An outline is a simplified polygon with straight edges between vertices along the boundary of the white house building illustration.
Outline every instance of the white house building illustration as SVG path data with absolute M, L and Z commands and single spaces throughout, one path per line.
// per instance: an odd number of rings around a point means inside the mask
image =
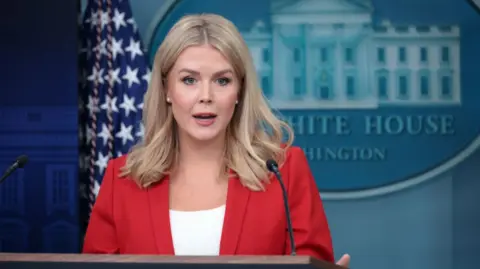
M 453 25 L 449 26 L 393 25 L 387 21 L 375 25 L 372 21 L 373 8 L 369 0 L 272 0 L 270 27 L 260 20 L 254 24 L 250 31 L 242 33 L 251 51 L 262 88 L 270 103 L 275 109 L 327 109 L 331 108 L 372 109 L 384 106 L 400 106 L 461 105 L 460 83 L 459 42 L 460 31 L 458 26 Z

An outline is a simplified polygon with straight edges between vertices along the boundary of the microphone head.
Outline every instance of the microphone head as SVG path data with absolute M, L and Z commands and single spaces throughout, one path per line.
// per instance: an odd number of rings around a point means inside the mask
M 18 167 L 20 168 L 24 168 L 23 167 L 28 161 L 28 156 L 24 155 L 22 155 L 18 157 L 16 161 L 18 163 Z
M 278 165 L 276 161 L 272 159 L 268 159 L 266 162 L 266 166 L 269 171 L 275 173 L 278 169 Z

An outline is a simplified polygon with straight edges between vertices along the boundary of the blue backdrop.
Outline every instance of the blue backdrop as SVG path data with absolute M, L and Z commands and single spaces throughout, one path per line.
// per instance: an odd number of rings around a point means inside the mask
M 480 169 L 479 132 L 480 98 L 478 74 L 480 59 L 478 30 L 480 26 L 479 2 L 451 0 L 370 0 L 359 1 L 339 0 L 253 0 L 229 1 L 228 5 L 218 0 L 197 1 L 193 0 L 132 1 L 132 8 L 151 57 L 169 27 L 179 18 L 187 13 L 209 12 L 220 13 L 233 21 L 247 39 L 261 77 L 273 74 L 273 84 L 279 80 L 278 87 L 271 87 L 267 94 L 286 88 L 280 95 L 292 103 L 297 101 L 289 94 L 292 87 L 283 85 L 293 78 L 283 60 L 292 56 L 278 40 L 291 45 L 309 46 L 306 32 L 318 25 L 316 45 L 331 42 L 328 27 L 341 29 L 341 25 L 371 19 L 359 35 L 354 31 L 339 34 L 353 38 L 374 37 L 363 45 L 375 49 L 386 45 L 390 45 L 389 59 L 396 56 L 395 47 L 408 47 L 411 61 L 415 61 L 416 49 L 433 46 L 428 59 L 449 58 L 459 62 L 452 73 L 459 81 L 460 100 L 445 106 L 437 102 L 401 103 L 387 102 L 367 110 L 335 107 L 319 109 L 306 109 L 309 100 L 302 98 L 306 88 L 299 88 L 300 105 L 295 109 L 283 109 L 282 114 L 293 120 L 297 134 L 296 144 L 305 148 L 322 195 L 332 232 L 337 259 L 345 252 L 352 254 L 352 268 L 425 268 L 446 269 L 476 266 L 480 247 L 479 180 Z M 365 132 L 364 116 L 387 119 L 424 117 L 432 116 L 441 118 L 452 123 L 446 132 L 422 132 L 415 134 L 404 131 L 398 133 L 384 130 L 381 135 L 370 135 Z M 374 159 L 324 158 L 323 149 L 361 147 L 386 149 L 385 157 Z M 318 118 L 323 116 L 346 123 L 350 132 L 338 132 L 338 125 L 326 132 L 318 126 Z M 377 66 L 375 60 L 376 50 L 371 50 L 368 64 L 354 66 L 363 71 Z M 448 58 L 440 55 L 442 46 L 453 48 Z M 302 49 L 299 58 L 315 59 L 319 54 L 306 54 Z M 415 64 L 403 66 L 404 71 L 412 71 L 419 68 Z M 437 29 L 428 39 L 421 31 Z M 374 88 L 362 87 L 367 95 Z M 385 29 L 393 34 L 383 36 Z M 276 50 L 287 53 L 274 55 Z
M 77 173 L 78 169 L 77 66 L 77 13 L 80 7 L 77 1 L 56 0 L 36 2 L 25 0 L 3 1 L 0 5 L 0 34 L 2 41 L 0 45 L 1 60 L 0 69 L 0 169 L 2 173 L 20 154 L 26 154 L 30 157 L 27 165 L 10 176 L 0 187 L 0 251 L 19 252 L 78 252 L 80 244 L 78 209 L 78 188 Z

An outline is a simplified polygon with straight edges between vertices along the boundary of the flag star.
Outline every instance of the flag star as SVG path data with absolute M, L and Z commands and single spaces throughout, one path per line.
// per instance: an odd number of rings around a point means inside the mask
M 102 55 L 108 55 L 106 44 L 107 44 L 107 40 L 103 40 L 102 42 L 101 40 L 101 43 L 96 45 L 93 49 L 94 52 L 99 52 L 101 56 Z
M 140 138 L 143 138 L 144 134 L 144 125 L 145 124 L 141 123 L 139 125 L 138 131 L 135 135 Z
M 115 112 L 119 112 L 116 104 L 117 100 L 117 97 L 114 97 L 112 98 L 108 96 L 107 95 L 105 101 L 100 107 L 101 109 L 108 110 Z
M 131 111 L 136 112 L 137 110 L 135 107 L 134 102 L 135 104 L 135 99 L 134 97 L 130 98 L 125 94 L 123 96 L 123 103 L 120 104 L 119 107 L 124 109 L 125 111 L 125 115 L 128 117 Z
M 124 12 L 120 13 L 116 7 L 114 11 L 114 17 L 113 15 L 112 21 L 114 22 L 116 30 L 118 31 L 121 26 L 127 27 L 124 19 L 125 15 L 125 13 Z
M 88 145 L 92 139 L 93 135 L 93 132 L 92 127 L 91 129 L 88 125 L 85 130 L 86 142 Z
M 95 198 L 97 197 L 100 190 L 100 185 L 96 179 L 94 182 L 94 186 L 92 191 L 95 196 Z
M 111 79 L 110 81 L 110 76 L 109 74 L 105 75 L 104 79 L 108 81 L 110 83 L 116 83 L 120 84 L 122 83 L 119 77 L 120 69 L 121 68 L 117 68 L 114 70 L 109 70 L 111 75 Z
M 112 136 L 107 125 L 104 123 L 103 122 L 101 132 L 98 133 L 97 136 L 103 139 L 103 143 L 104 147 L 106 145 L 108 141 Z
M 130 88 L 134 82 L 135 83 L 140 84 L 137 73 L 138 73 L 138 68 L 133 70 L 132 70 L 130 66 L 127 66 L 127 70 L 125 75 L 121 78 L 128 80 L 128 87 Z
M 96 11 L 94 10 L 92 10 L 91 14 L 90 12 L 90 17 L 88 17 L 85 21 L 90 24 L 91 29 L 93 29 L 96 25 L 98 22 L 98 15 Z
M 88 81 L 96 81 L 101 84 L 103 84 L 104 83 L 103 76 L 104 69 L 103 68 L 99 70 L 96 69 L 95 66 L 92 69 L 92 73 L 87 77 Z
M 111 49 L 113 58 L 115 61 L 118 54 L 122 54 L 123 56 L 124 52 L 122 47 L 123 41 L 123 39 L 121 39 L 117 41 L 117 39 L 113 38 L 112 40 L 112 44 Z
M 107 166 L 109 159 L 108 153 L 107 155 L 103 155 L 103 154 L 104 153 L 100 152 L 94 164 L 94 165 L 98 167 L 100 175 L 101 174 L 103 174 L 103 172 Z
M 125 48 L 125 52 L 126 51 L 131 53 L 131 59 L 132 61 L 135 59 L 136 55 L 141 56 L 143 55 L 143 53 L 140 48 L 140 41 L 136 41 L 132 38 L 130 38 L 130 42 L 127 48 Z
M 126 141 L 134 141 L 134 139 L 132 135 L 132 125 L 129 125 L 128 127 L 122 122 L 121 124 L 120 131 L 116 133 L 116 137 L 121 139 L 122 140 L 122 144 L 124 145 L 128 142 Z
M 86 106 L 90 114 L 93 114 L 98 112 L 99 110 L 98 105 L 99 99 L 92 96 L 88 96 L 88 102 L 87 106 Z
M 137 107 L 139 110 L 143 110 L 144 103 L 143 102 L 139 104 L 138 103 Z
M 105 10 L 102 10 L 100 22 L 101 22 L 101 29 L 103 30 L 105 26 L 109 24 L 110 20 L 110 16 L 109 16 L 108 12 L 104 11 Z
M 97 24 L 101 23 L 101 28 L 103 29 L 109 22 L 109 14 L 106 12 L 102 10 L 100 14 L 100 19 L 99 17 L 99 13 L 96 11 L 92 10 L 88 19 L 86 19 L 86 22 L 90 24 L 91 29 L 92 29 L 97 26 Z
M 132 18 L 134 17 L 130 18 L 127 20 L 127 23 L 131 24 L 134 32 L 138 31 L 137 30 L 137 26 L 135 20 Z
M 123 156 L 123 153 L 120 151 L 117 152 L 117 157 L 119 157 Z
M 80 141 L 82 141 L 83 144 L 83 139 L 85 138 L 84 131 L 82 128 L 78 128 L 78 137 Z
M 149 84 L 151 77 L 151 70 L 149 69 L 147 69 L 145 74 L 142 77 L 142 79 L 146 81 L 147 84 Z

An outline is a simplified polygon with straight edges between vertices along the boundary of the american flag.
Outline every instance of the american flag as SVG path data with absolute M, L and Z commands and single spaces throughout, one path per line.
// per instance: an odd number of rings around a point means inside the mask
M 80 46 L 79 60 L 80 82 L 80 118 L 81 129 L 80 167 L 84 198 L 88 201 L 88 214 L 92 207 L 99 190 L 106 167 L 109 160 L 127 153 L 136 142 L 143 137 L 143 126 L 141 122 L 141 117 L 143 106 L 143 97 L 146 91 L 150 77 L 150 70 L 136 24 L 133 17 L 129 1 L 125 0 L 89 0 L 83 16 L 79 16 Z

